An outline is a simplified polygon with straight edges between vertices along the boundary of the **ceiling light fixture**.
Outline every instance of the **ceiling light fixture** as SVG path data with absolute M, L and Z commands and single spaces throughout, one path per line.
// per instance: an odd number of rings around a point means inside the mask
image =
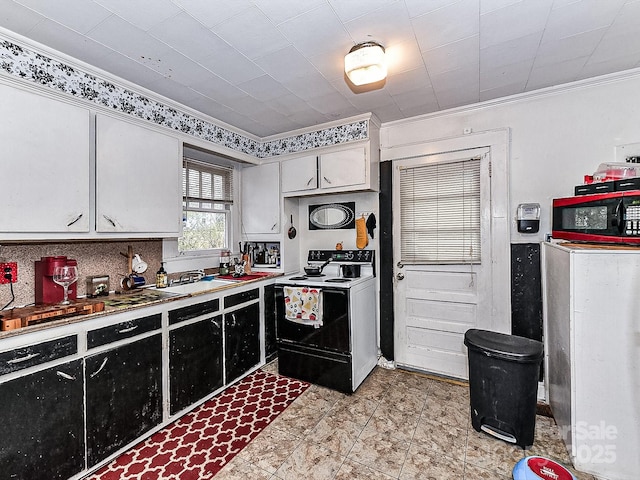
M 385 79 L 387 75 L 387 69 L 385 59 L 385 49 L 380 44 L 373 42 L 365 42 L 356 45 L 350 49 L 349 53 L 345 56 L 345 73 L 353 84 L 357 86 L 363 85 L 379 81 Z

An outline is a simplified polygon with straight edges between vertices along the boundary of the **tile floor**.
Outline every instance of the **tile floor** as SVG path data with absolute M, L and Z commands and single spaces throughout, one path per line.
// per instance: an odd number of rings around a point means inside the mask
M 349 396 L 313 385 L 215 476 L 215 480 L 278 479 L 358 480 L 489 479 L 507 480 L 512 478 L 511 472 L 517 461 L 528 455 L 542 455 L 570 466 L 569 459 L 552 418 L 537 416 L 535 445 L 527 451 L 477 432 L 470 426 L 468 387 L 401 370 L 387 370 L 377 367 L 353 395 Z M 592 476 L 575 473 L 579 480 L 592 480 Z M 264 368 L 274 371 L 278 368 L 273 362 Z

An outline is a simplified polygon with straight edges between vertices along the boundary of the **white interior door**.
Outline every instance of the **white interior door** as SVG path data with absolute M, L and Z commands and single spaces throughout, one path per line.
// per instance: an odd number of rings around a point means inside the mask
M 465 332 L 470 328 L 490 328 L 492 320 L 492 283 L 490 157 L 489 148 L 484 148 L 395 160 L 393 171 L 393 219 L 395 287 L 394 298 L 395 332 L 395 360 L 398 365 L 457 378 L 468 378 L 467 353 L 463 341 Z M 441 187 L 424 189 L 432 182 L 437 183 L 437 178 L 449 178 Z M 459 184 L 475 182 L 474 186 L 458 187 L 457 171 L 459 167 Z M 474 171 L 468 174 L 463 173 L 464 164 Z M 468 192 L 461 197 L 461 190 Z

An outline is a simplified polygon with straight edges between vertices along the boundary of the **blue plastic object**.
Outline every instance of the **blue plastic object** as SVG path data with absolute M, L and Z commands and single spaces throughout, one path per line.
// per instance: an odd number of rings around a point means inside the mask
M 578 480 L 570 471 L 560 464 L 547 458 L 538 456 L 529 456 L 519 461 L 515 466 L 513 470 L 513 480 Z

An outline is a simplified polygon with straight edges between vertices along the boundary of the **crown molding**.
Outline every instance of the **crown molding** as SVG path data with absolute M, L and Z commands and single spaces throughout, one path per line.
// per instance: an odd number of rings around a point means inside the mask
M 156 93 L 23 37 L 0 27 L 0 76 L 64 97 L 97 107 L 170 129 L 192 138 L 192 142 L 201 145 L 209 143 L 228 152 L 235 152 L 243 158 L 251 158 L 259 161 L 290 154 L 299 153 L 323 147 L 339 145 L 369 138 L 371 114 L 328 123 L 272 137 L 261 138 L 170 100 Z
M 535 99 L 555 96 L 564 93 L 623 81 L 640 77 L 640 67 L 575 81 L 563 84 L 539 89 L 490 100 L 421 115 L 405 119 L 396 120 L 383 123 L 381 128 L 397 126 L 422 121 L 429 119 L 441 118 L 454 115 L 475 112 L 513 103 L 522 103 Z

